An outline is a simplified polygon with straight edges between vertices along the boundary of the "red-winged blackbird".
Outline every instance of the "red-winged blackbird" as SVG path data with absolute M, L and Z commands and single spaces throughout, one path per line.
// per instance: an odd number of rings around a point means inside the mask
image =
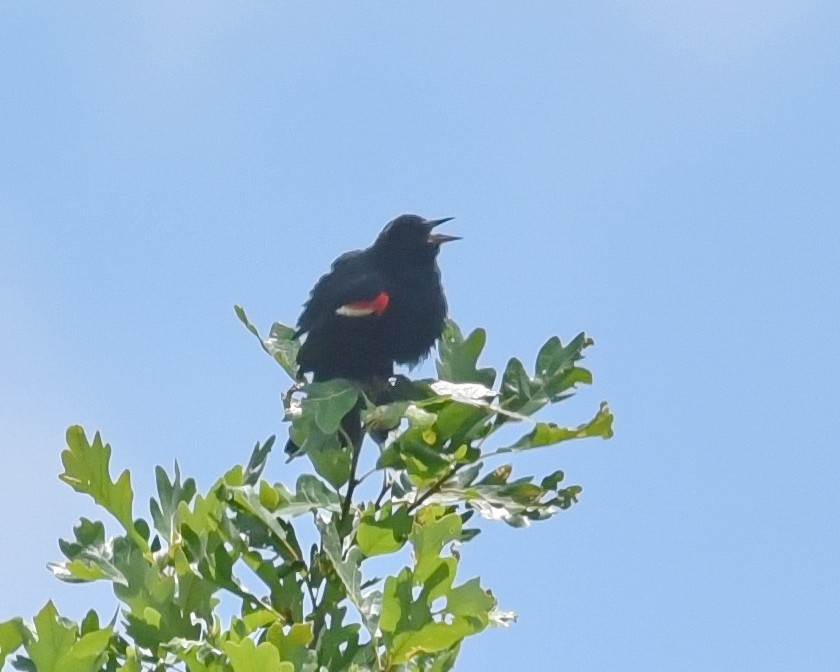
M 297 357 L 300 375 L 311 372 L 315 381 L 337 378 L 346 378 L 366 385 L 387 380 L 393 373 L 393 363 L 413 365 L 426 356 L 442 333 L 447 307 L 436 259 L 441 244 L 459 237 L 434 232 L 435 227 L 451 219 L 427 220 L 416 215 L 403 215 L 388 223 L 371 247 L 345 253 L 334 262 L 330 271 L 316 283 L 298 321 L 296 336 L 307 334 Z M 361 440 L 361 423 L 358 409 L 344 418 L 343 426 L 355 444 Z M 290 453 L 298 449 L 290 440 L 285 449 Z

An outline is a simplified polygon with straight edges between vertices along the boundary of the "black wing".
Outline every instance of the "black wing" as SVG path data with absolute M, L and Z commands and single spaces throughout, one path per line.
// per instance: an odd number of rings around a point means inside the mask
M 373 263 L 368 250 L 357 250 L 343 254 L 334 262 L 330 271 L 319 279 L 312 291 L 298 322 L 296 336 L 311 330 L 314 324 L 335 315 L 337 309 L 350 303 L 374 300 L 386 287 L 386 280 Z

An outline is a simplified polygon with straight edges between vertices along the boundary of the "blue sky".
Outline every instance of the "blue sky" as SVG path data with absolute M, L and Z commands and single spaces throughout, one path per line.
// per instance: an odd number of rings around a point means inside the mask
M 155 464 L 178 463 L 204 487 L 280 426 L 279 395 L 287 382 L 236 320 L 231 306 L 242 303 L 256 323 L 293 322 L 310 287 L 339 252 L 367 245 L 388 219 L 403 212 L 458 217 L 446 229 L 465 238 L 443 250 L 441 264 L 452 314 L 465 329 L 484 325 L 490 334 L 485 363 L 501 368 L 510 355 L 530 360 L 545 338 L 588 332 L 597 342 L 588 359 L 596 384 L 545 418 L 562 424 L 583 421 L 607 398 L 616 414 L 616 437 L 525 455 L 517 473 L 543 473 L 560 467 L 585 490 L 577 508 L 523 532 L 490 525 L 464 552 L 463 577 L 479 574 L 520 623 L 467 642 L 459 669 L 694 670 L 836 670 L 840 664 L 840 541 L 838 537 L 838 316 L 840 312 L 840 4 L 828 1 L 485 2 L 364 3 L 73 3 L 3 2 L 0 6 L 0 449 L 4 475 L 0 502 L 0 618 L 33 614 L 51 597 L 67 615 L 114 604 L 104 589 L 61 586 L 43 568 L 78 518 L 97 511 L 57 480 L 66 425 L 79 423 L 113 443 L 115 468 L 131 468 L 141 504 L 149 498 Z M 288 482 L 294 475 L 275 458 L 267 475 Z

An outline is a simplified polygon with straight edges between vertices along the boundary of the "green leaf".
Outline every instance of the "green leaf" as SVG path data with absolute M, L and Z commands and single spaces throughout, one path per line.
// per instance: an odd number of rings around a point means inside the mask
M 72 662 L 69 668 L 75 672 L 81 672 L 86 669 L 98 671 L 103 660 L 113 634 L 111 628 L 107 628 L 84 634 L 71 649 L 70 656 Z
M 305 388 L 307 395 L 302 404 L 302 413 L 314 413 L 315 423 L 324 434 L 335 434 L 339 429 L 342 420 L 349 411 L 354 408 L 359 398 L 359 390 L 352 382 L 341 379 L 334 379 L 323 382 L 312 383 Z
M 562 470 L 558 470 L 547 476 L 541 480 L 540 487 L 546 490 L 556 490 L 558 484 L 564 480 L 565 476 L 564 472 Z
M 324 382 L 314 383 L 306 387 L 308 395 L 300 403 L 300 412 L 293 420 L 291 436 L 302 452 L 310 458 L 316 471 L 337 489 L 349 480 L 351 457 L 350 449 L 343 445 L 337 434 L 344 416 L 357 405 L 359 397 L 359 390 L 349 382 L 341 379 L 336 379 Z
M 99 616 L 95 610 L 90 609 L 81 622 L 80 631 L 82 635 L 95 631 L 100 630 L 100 625 Z
M 343 446 L 336 435 L 323 435 L 318 429 L 314 429 L 307 434 L 307 438 L 303 442 L 298 444 L 313 464 L 315 471 L 335 488 L 338 489 L 348 482 L 350 476 L 351 458 L 351 450 L 347 447 Z M 297 434 L 292 434 L 297 444 Z
M 441 558 L 441 553 L 445 545 L 459 539 L 461 532 L 462 521 L 459 515 L 451 513 L 434 520 L 437 512 L 431 507 L 418 513 L 418 525 L 416 525 L 412 534 L 412 543 L 414 547 L 415 565 L 415 573 L 417 580 L 424 582 L 439 565 Z
M 415 601 L 412 592 L 414 581 L 411 570 L 407 567 L 402 569 L 397 576 L 390 576 L 386 578 L 383 592 L 380 625 L 381 629 L 386 636 L 386 642 L 393 639 L 402 630 L 410 628 L 418 628 L 433 621 L 431 611 L 425 601 Z
M 361 589 L 362 580 L 360 568 L 363 557 L 362 552 L 359 546 L 351 546 L 346 553 L 342 553 L 341 541 L 334 522 L 325 522 L 316 517 L 316 525 L 321 535 L 322 547 L 343 587 L 347 597 L 354 606 L 360 611 L 364 625 L 374 637 L 378 627 L 378 618 L 379 610 L 378 599 L 367 600 L 362 596 Z
M 199 495 L 195 497 L 191 507 L 183 501 L 178 505 L 177 518 L 178 527 L 183 535 L 185 527 L 191 530 L 195 535 L 206 539 L 219 535 L 221 528 L 221 521 L 226 505 L 220 500 L 219 495 L 224 492 L 224 487 L 217 485 L 206 497 Z
M 302 552 L 298 545 L 292 528 L 286 524 L 274 511 L 266 508 L 262 503 L 259 490 L 251 486 L 228 488 L 230 506 L 237 513 L 236 527 L 247 535 L 248 543 L 252 546 L 267 546 L 273 548 L 289 562 L 302 561 Z
M 552 445 L 566 440 L 593 437 L 600 437 L 606 439 L 613 437 L 612 424 L 613 416 L 606 402 L 602 402 L 601 406 L 593 419 L 586 423 L 574 428 L 561 427 L 551 423 L 538 423 L 530 433 L 522 437 L 513 444 L 495 451 L 501 453 L 519 451 Z
M 150 510 L 155 527 L 168 541 L 172 536 L 172 523 L 179 505 L 182 501 L 188 504 L 196 494 L 196 485 L 194 479 L 188 478 L 182 485 L 179 466 L 176 459 L 174 467 L 174 479 L 170 482 L 165 470 L 161 466 L 157 466 L 155 470 L 157 488 L 159 500 L 150 499 Z
M 171 552 L 174 556 L 174 566 L 178 581 L 177 593 L 173 601 L 183 614 L 189 614 L 191 619 L 200 618 L 208 623 L 212 622 L 214 608 L 219 603 L 219 599 L 213 596 L 219 587 L 201 575 L 191 564 L 184 552 L 183 548 L 176 546 Z
M 59 547 L 70 562 L 62 563 L 48 563 L 48 567 L 58 579 L 69 583 L 88 582 L 102 579 L 125 585 L 125 578 L 113 562 L 113 545 L 105 539 L 104 525 L 98 521 L 94 522 L 83 517 L 74 528 L 75 542 L 59 539 Z
M 423 483 L 435 480 L 451 468 L 451 462 L 442 455 L 440 448 L 444 437 L 440 437 L 431 429 L 423 430 L 416 428 L 410 428 L 399 436 L 381 455 L 377 463 L 378 468 L 390 467 L 405 469 L 414 480 Z
M 392 506 L 389 501 L 380 509 L 371 508 L 366 509 L 361 518 L 356 536 L 356 542 L 366 557 L 397 552 L 405 544 L 412 529 L 413 519 L 404 507 L 399 507 L 396 512 L 392 512 Z
M 412 403 L 405 406 L 402 415 L 408 420 L 409 426 L 420 429 L 426 429 L 434 425 L 437 419 L 437 414 L 427 411 Z
M 271 355 L 283 368 L 287 372 L 290 377 L 295 378 L 297 373 L 297 354 L 300 347 L 300 342 L 294 337 L 295 333 L 294 329 L 280 323 L 274 323 L 270 329 L 268 338 L 263 341 L 263 346 L 267 353 Z
M 557 337 L 553 337 L 544 344 L 537 357 L 535 365 L 535 376 L 531 378 L 520 361 L 514 357 L 510 360 L 503 375 L 501 390 L 502 399 L 501 404 L 507 410 L 530 416 L 548 403 L 555 403 L 569 396 L 569 392 L 579 383 L 589 384 L 593 381 L 590 371 L 574 365 L 582 358 L 582 351 L 593 344 L 593 340 L 581 332 L 564 348 Z M 507 421 L 506 417 L 499 417 L 496 421 L 497 426 Z
M 433 423 L 433 414 L 427 413 L 405 401 L 400 401 L 391 403 L 379 405 L 369 409 L 363 416 L 363 421 L 368 430 L 383 430 L 386 432 L 397 427 L 410 410 L 416 409 L 424 418 L 431 415 Z
M 35 637 L 25 644 L 27 652 L 39 672 L 97 672 L 104 661 L 104 656 L 113 635 L 111 628 L 94 631 L 80 637 L 76 625 L 59 616 L 52 602 L 48 602 L 34 619 Z
M 276 513 L 288 516 L 295 516 L 320 510 L 336 512 L 341 512 L 341 500 L 338 494 L 316 477 L 310 474 L 304 474 L 297 478 L 295 495 L 293 495 L 282 485 L 275 486 L 280 498 L 277 508 Z
M 278 622 L 278 614 L 268 609 L 260 608 L 242 616 L 241 621 L 245 629 L 245 633 L 248 635 L 259 629 L 272 625 Z
M 117 670 L 117 672 L 143 672 L 141 664 L 138 658 L 136 647 L 126 647 L 125 662 Z M 191 669 L 190 672 L 204 672 L 197 669 Z
M 503 374 L 501 388 L 502 400 L 506 407 L 520 412 L 526 415 L 530 415 L 547 403 L 548 399 L 543 393 L 534 399 L 531 380 L 520 360 L 514 357 L 510 359 Z
M 264 340 L 255 326 L 251 323 L 242 307 L 235 304 L 234 309 L 238 318 L 245 326 L 260 342 L 261 347 L 281 366 L 292 379 L 296 379 L 297 375 L 296 358 L 301 343 L 294 337 L 295 329 L 279 323 L 272 324 L 268 338 Z
M 414 547 L 415 569 L 404 568 L 396 577 L 392 576 L 386 579 L 383 593 L 380 626 L 384 636 L 391 665 L 400 665 L 411 661 L 413 665 L 410 669 L 420 669 L 421 662 L 430 669 L 449 670 L 454 659 L 452 653 L 466 636 L 479 632 L 489 625 L 489 612 L 496 607 L 495 599 L 480 587 L 478 580 L 474 579 L 457 587 L 452 587 L 458 562 L 457 557 L 441 557 L 443 546 L 461 537 L 461 518 L 456 514 L 443 514 L 443 507 L 431 506 L 419 511 L 411 536 Z M 446 606 L 438 611 L 431 610 L 435 600 L 442 597 L 446 598 Z M 441 654 L 440 666 L 431 667 L 431 654 Z M 421 587 L 420 593 L 416 598 L 413 588 Z
M 275 442 L 276 437 L 271 435 L 261 446 L 259 442 L 255 445 L 244 472 L 244 485 L 255 485 L 259 479 L 265 467 L 266 462 Z
M 447 596 L 446 611 L 456 616 L 460 616 L 470 619 L 475 619 L 485 625 L 489 623 L 488 614 L 496 605 L 496 601 L 488 592 L 481 588 L 478 578 L 474 578 L 461 585 L 450 590 Z
M 465 340 L 454 321 L 448 320 L 438 344 L 439 359 L 437 363 L 437 371 L 439 379 L 457 383 L 478 383 L 490 388 L 495 381 L 496 373 L 492 368 L 477 369 L 477 361 L 486 343 L 486 333 L 484 329 L 479 328 L 473 331 Z
M 217 648 L 204 641 L 189 640 L 181 638 L 175 638 L 166 644 L 165 649 L 187 665 L 188 672 L 231 672 L 231 668 L 228 662 L 228 658 Z M 132 667 L 124 672 L 144 672 L 138 661 L 137 667 Z M 132 656 L 136 661 L 136 649 Z M 179 667 L 170 669 L 183 669 Z M 155 672 L 159 672 L 156 667 Z
M 328 618 L 329 625 L 319 633 L 317 651 L 318 662 L 321 666 L 319 672 L 326 670 L 347 670 L 352 671 L 356 666 L 351 662 L 357 660 L 369 660 L 371 664 L 356 668 L 360 672 L 368 672 L 374 668 L 375 655 L 373 651 L 372 640 L 362 647 L 359 643 L 359 631 L 361 626 L 357 623 L 347 622 L 347 608 L 336 606 L 335 601 L 341 599 L 344 595 L 338 595 L 329 600 L 325 597 L 323 606 L 329 606 L 323 611 Z M 331 581 L 327 586 L 327 591 L 331 592 L 335 584 Z
M 545 478 L 540 486 L 532 483 L 530 477 L 510 482 L 511 465 L 502 465 L 477 480 L 478 471 L 483 467 L 478 463 L 438 485 L 436 493 L 427 499 L 425 503 L 434 507 L 463 503 L 486 519 L 503 521 L 514 527 L 528 526 L 532 521 L 545 520 L 575 503 L 581 491 L 580 486 L 571 486 L 561 489 L 557 488 L 563 473 L 558 471 Z M 474 530 L 462 530 L 456 538 L 457 528 L 447 532 L 449 537 L 466 542 L 478 533 Z M 399 494 L 400 501 L 416 501 L 420 490 L 408 490 Z
M 449 437 L 453 445 L 468 444 L 485 436 L 489 430 L 487 409 L 481 407 L 453 402 L 447 404 L 438 411 L 435 425 L 438 432 L 445 437 Z
M 451 383 L 447 381 L 438 381 L 431 384 L 430 388 L 441 397 L 450 399 L 460 404 L 482 408 L 487 414 L 495 413 L 506 416 L 511 419 L 518 420 L 530 420 L 527 416 L 489 401 L 499 395 L 494 390 L 477 383 Z
M 302 562 L 285 562 L 278 567 L 273 560 L 263 559 L 259 553 L 252 551 L 244 554 L 243 559 L 245 563 L 263 582 L 270 592 L 268 602 L 274 611 L 273 616 L 274 622 L 299 622 L 303 620 L 303 581 L 301 573 L 306 567 Z M 247 623 L 248 616 L 242 619 L 248 626 L 248 631 L 254 630 L 252 626 Z M 265 598 L 260 598 L 260 602 L 254 601 L 254 605 L 266 602 Z M 278 614 L 283 618 L 278 620 Z
M 92 582 L 98 580 L 107 580 L 113 583 L 125 584 L 125 579 L 118 569 L 104 561 L 88 562 L 81 560 L 75 560 L 65 563 L 50 562 L 46 565 L 56 578 L 67 583 L 79 583 Z
M 114 563 L 126 578 L 127 585 L 114 584 L 114 593 L 128 607 L 123 609 L 127 624 L 127 632 L 135 641 L 137 645 L 155 651 L 160 644 L 177 637 L 194 639 L 200 631 L 200 625 L 193 622 L 190 613 L 184 611 L 179 605 L 187 597 L 180 595 L 178 578 L 170 572 L 163 573 L 154 560 L 143 554 L 124 538 L 116 538 L 114 542 Z
M 7 657 L 18 649 L 25 642 L 25 636 L 29 634 L 21 618 L 15 618 L 8 621 L 0 622 L 0 667 L 1 669 Z
M 278 647 L 268 642 L 264 642 L 258 645 L 250 639 L 246 638 L 237 643 L 230 641 L 222 644 L 222 648 L 229 657 L 233 672 L 296 672 L 292 662 L 281 661 Z
M 103 444 L 100 435 L 96 433 L 92 444 L 89 443 L 82 428 L 78 426 L 72 426 L 67 431 L 66 437 L 68 448 L 61 453 L 64 471 L 59 478 L 67 483 L 75 490 L 91 496 L 97 504 L 101 505 L 117 519 L 141 549 L 148 550 L 148 545 L 141 535 L 135 530 L 132 513 L 133 493 L 128 470 L 123 471 L 115 483 L 111 480 L 109 472 L 111 445 Z
M 416 663 L 416 669 L 425 672 L 448 672 L 453 669 L 460 650 L 460 642 L 447 650 L 428 655 L 419 655 L 410 662 Z
M 314 638 L 313 623 L 293 623 L 285 633 L 282 624 L 275 624 L 267 630 L 265 640 L 277 647 L 282 660 L 291 662 L 297 670 L 302 670 L 307 663 L 314 662 L 315 652 L 309 649 Z

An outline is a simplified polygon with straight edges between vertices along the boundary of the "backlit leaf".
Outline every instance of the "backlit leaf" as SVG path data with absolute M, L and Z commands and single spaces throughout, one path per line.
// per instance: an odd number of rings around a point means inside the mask
M 522 437 L 512 445 L 499 449 L 497 453 L 512 452 L 536 448 L 555 444 L 566 440 L 593 437 L 609 438 L 613 436 L 612 426 L 613 416 L 605 401 L 591 421 L 573 428 L 563 427 L 550 423 L 538 423 L 530 433 Z
M 96 503 L 108 510 L 123 526 L 140 548 L 148 548 L 146 541 L 135 531 L 132 513 L 133 494 L 128 470 L 123 471 L 116 482 L 112 481 L 109 472 L 111 446 L 103 443 L 99 434 L 95 434 L 93 444 L 89 443 L 82 428 L 78 426 L 72 426 L 67 431 L 66 437 L 68 448 L 61 453 L 64 471 L 60 476 L 61 480 L 69 484 L 74 490 L 90 495 Z

